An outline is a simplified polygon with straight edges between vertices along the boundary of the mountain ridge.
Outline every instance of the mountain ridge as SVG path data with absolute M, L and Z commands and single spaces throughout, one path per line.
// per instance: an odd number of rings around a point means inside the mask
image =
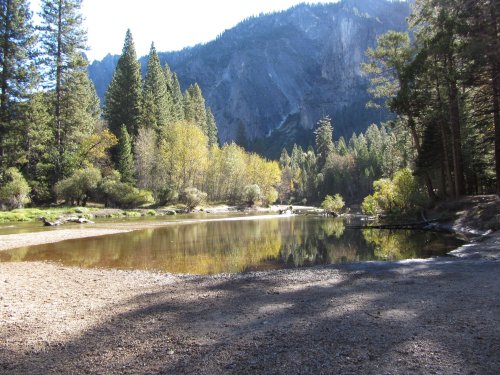
M 406 18 L 410 13 L 409 1 L 397 2 L 385 0 L 344 0 L 337 3 L 308 5 L 303 3 L 283 11 L 248 18 L 210 42 L 174 52 L 159 53 L 162 64 L 167 63 L 177 74 L 183 89 L 196 81 L 202 89 L 207 103 L 212 109 L 217 121 L 220 140 L 224 143 L 236 140 L 247 148 L 273 158 L 278 157 L 282 147 L 291 147 L 295 142 L 305 147 L 313 141 L 313 127 L 322 116 L 328 115 L 332 118 L 336 137 L 341 135 L 348 137 L 354 132 L 364 131 L 371 123 L 389 118 L 388 113 L 366 108 L 368 80 L 361 72 L 360 66 L 367 48 L 375 45 L 377 36 L 389 30 L 406 30 Z M 119 56 L 108 55 L 100 62 L 95 62 L 89 66 L 89 74 L 102 98 Z M 148 57 L 140 57 L 141 64 L 144 68 Z

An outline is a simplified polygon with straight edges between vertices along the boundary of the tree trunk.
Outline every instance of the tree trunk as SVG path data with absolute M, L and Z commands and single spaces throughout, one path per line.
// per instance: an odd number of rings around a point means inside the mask
M 463 167 L 463 162 L 461 142 L 460 112 L 460 110 L 458 99 L 458 91 L 456 81 L 452 79 L 449 82 L 449 92 L 448 92 L 451 132 L 452 152 L 453 160 L 455 196 L 459 197 L 465 195 L 465 183 Z
M 57 40 L 56 72 L 56 85 L 55 89 L 56 97 L 55 109 L 56 133 L 57 157 L 55 168 L 55 178 L 56 182 L 62 178 L 62 166 L 64 150 L 63 149 L 63 134 L 61 118 L 61 105 L 62 83 L 62 71 L 63 69 L 62 64 L 62 27 L 63 29 L 62 20 L 62 0 L 59 0 L 58 5 L 58 19 Z
M 493 96 L 493 112 L 495 135 L 495 161 L 496 183 L 496 194 L 500 196 L 500 106 L 499 99 L 500 91 L 498 86 L 500 81 L 498 77 L 500 70 L 493 69 L 492 73 L 493 77 L 492 76 Z
M 408 125 L 410 129 L 414 144 L 417 152 L 417 156 L 420 157 L 421 153 L 421 147 L 419 138 L 416 130 L 415 123 L 415 122 L 412 116 L 410 115 L 408 119 Z M 437 198 L 434 192 L 433 187 L 432 181 L 428 172 L 425 172 L 424 175 L 425 182 L 429 198 L 433 199 Z
M 453 188 L 454 184 L 453 177 L 451 171 L 449 158 L 449 154 L 447 138 L 446 133 L 446 126 L 444 121 L 440 121 L 440 126 L 441 136 L 442 140 L 443 164 L 445 171 L 445 179 L 447 178 L 449 182 L 450 192 L 454 199 L 455 197 L 455 189 Z M 441 110 L 444 108 L 441 95 L 441 87 L 438 79 L 436 76 L 436 81 L 437 97 L 439 105 Z M 445 180 L 444 186 L 446 190 L 447 185 Z M 447 190 L 444 191 L 445 197 L 447 194 Z
M 492 50 L 490 54 L 492 81 L 491 79 L 493 93 L 492 100 L 493 117 L 494 121 L 495 137 L 495 160 L 496 182 L 496 194 L 500 196 L 500 85 L 500 80 L 499 76 L 500 72 L 500 63 L 498 60 L 498 48 L 500 48 L 498 41 L 499 34 L 496 11 L 495 8 L 495 2 L 491 0 L 490 7 L 490 13 L 493 33 L 492 38 L 493 43 Z
M 8 101 L 9 103 L 8 88 L 9 76 L 10 68 L 8 63 L 10 59 L 9 42 L 9 35 L 11 30 L 10 18 L 11 20 L 10 11 L 10 3 L 8 0 L 5 5 L 5 23 L 3 32 L 2 45 L 1 47 L 3 56 L 1 70 L 1 84 L 0 101 L 1 105 L 0 110 L 0 171 L 6 167 L 6 153 L 4 145 L 6 140 L 8 131 L 9 114 Z
M 443 154 L 441 158 L 441 183 L 442 197 L 446 197 L 447 195 L 447 179 L 445 169 L 446 171 L 445 162 L 445 155 Z

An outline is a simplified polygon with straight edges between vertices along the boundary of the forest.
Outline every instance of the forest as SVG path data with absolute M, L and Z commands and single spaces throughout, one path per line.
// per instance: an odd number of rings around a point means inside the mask
M 500 193 L 500 78 L 499 19 L 500 5 L 498 1 L 438 0 L 417 0 L 413 5 L 412 13 L 408 20 L 408 32 L 390 31 L 378 37 L 376 46 L 366 51 L 366 62 L 361 68 L 370 79 L 370 93 L 374 100 L 366 105 L 375 107 L 384 105 L 395 115 L 394 119 L 385 124 L 370 126 L 364 134 L 354 134 L 348 142 L 341 137 L 336 143 L 332 141 L 333 126 L 328 118 L 320 120 L 316 132 L 316 148 L 305 151 L 295 147 L 290 154 L 283 152 L 280 161 L 283 179 L 290 182 L 292 193 L 301 199 L 316 202 L 327 194 L 340 193 L 349 203 L 363 201 L 362 208 L 367 214 L 381 211 L 408 212 L 436 201 L 456 198 L 465 195 Z
M 142 77 L 131 30 L 127 31 L 122 51 L 104 102 L 100 103 L 87 73 L 86 38 L 81 12 L 82 0 L 43 0 L 38 24 L 34 23 L 28 0 L 1 1 L 0 100 L 0 206 L 5 209 L 59 202 L 84 206 L 89 200 L 113 207 L 134 207 L 182 202 L 191 208 L 203 202 L 221 202 L 247 205 L 281 203 L 320 204 L 326 196 L 339 195 L 349 204 L 361 204 L 365 213 L 374 214 L 382 211 L 409 212 L 436 201 L 472 194 L 500 193 L 500 88 L 499 3 L 492 0 L 416 0 L 408 24 L 408 32 L 390 32 L 379 36 L 376 46 L 367 50 L 362 70 L 370 80 L 371 107 L 386 106 L 394 115 L 390 122 L 372 125 L 363 133 L 352 135 L 350 139 L 335 138 L 335 120 L 326 116 L 318 121 L 315 131 L 315 146 L 305 150 L 298 146 L 282 151 L 279 161 L 270 161 L 235 144 L 219 144 L 216 121 L 197 83 L 182 91 L 176 74 L 166 65 L 161 66 L 155 46 L 151 44 L 146 74 Z

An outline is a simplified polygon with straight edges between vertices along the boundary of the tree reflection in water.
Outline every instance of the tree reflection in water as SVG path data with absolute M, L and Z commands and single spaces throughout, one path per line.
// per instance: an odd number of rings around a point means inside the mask
M 206 274 L 255 270 L 373 260 L 395 260 L 418 257 L 426 257 L 447 252 L 458 245 L 458 241 L 449 236 L 421 231 L 393 231 L 348 229 L 341 219 L 296 216 L 257 220 L 202 222 L 186 224 L 178 224 L 114 235 L 67 241 L 0 252 L 0 261 L 55 261 L 68 266 L 152 270 L 177 273 Z

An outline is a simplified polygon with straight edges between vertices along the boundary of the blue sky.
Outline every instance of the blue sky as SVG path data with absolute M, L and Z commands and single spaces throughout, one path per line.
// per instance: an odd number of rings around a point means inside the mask
M 101 59 L 108 53 L 115 54 L 121 53 L 126 30 L 130 27 L 134 39 L 137 51 L 139 56 L 146 55 L 153 41 L 158 51 L 170 51 L 210 41 L 225 30 L 230 28 L 249 16 L 285 9 L 305 1 L 295 0 L 161 0 L 83 0 L 82 11 L 86 20 L 85 25 L 88 31 L 88 44 L 90 49 L 87 54 L 90 60 Z M 39 0 L 31 0 L 32 8 L 36 14 L 39 10 Z M 322 3 L 335 2 L 336 0 L 306 1 L 310 3 Z

